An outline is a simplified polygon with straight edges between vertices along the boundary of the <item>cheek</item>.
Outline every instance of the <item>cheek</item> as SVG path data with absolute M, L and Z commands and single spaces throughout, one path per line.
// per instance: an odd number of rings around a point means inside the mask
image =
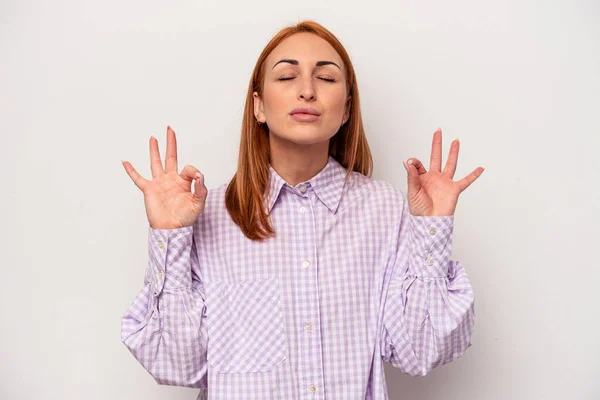
M 343 91 L 339 91 L 339 92 L 334 94 L 331 98 L 329 103 L 331 112 L 335 113 L 336 114 L 343 114 L 345 110 L 346 100 L 345 92 Z
M 279 113 L 285 110 L 287 110 L 288 106 L 287 102 L 289 102 L 289 95 L 279 90 L 274 90 L 265 90 L 264 95 L 264 110 L 268 113 Z

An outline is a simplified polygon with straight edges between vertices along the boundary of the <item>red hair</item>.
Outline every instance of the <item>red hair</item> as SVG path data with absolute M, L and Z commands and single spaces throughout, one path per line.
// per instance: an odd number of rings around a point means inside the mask
M 372 173 L 373 160 L 364 131 L 360 109 L 360 101 L 355 72 L 348 54 L 339 40 L 328 30 L 316 22 L 308 20 L 282 29 L 271 39 L 258 58 L 249 83 L 242 124 L 237 170 L 227 187 L 225 199 L 227 209 L 232 219 L 240 228 L 246 237 L 252 240 L 264 240 L 275 235 L 263 202 L 264 194 L 267 189 L 269 176 L 269 140 L 267 124 L 259 124 L 255 118 L 253 104 L 253 93 L 262 94 L 265 72 L 265 62 L 270 53 L 285 39 L 296 33 L 307 32 L 315 34 L 330 43 L 340 56 L 346 68 L 346 82 L 349 96 L 351 96 L 349 119 L 329 141 L 329 154 L 348 170 L 346 180 L 353 170 L 370 177 Z

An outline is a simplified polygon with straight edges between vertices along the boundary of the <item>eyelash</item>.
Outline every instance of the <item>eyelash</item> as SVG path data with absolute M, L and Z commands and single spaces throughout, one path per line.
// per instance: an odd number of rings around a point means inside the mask
M 319 78 L 319 79 L 332 83 L 337 81 L 335 79 L 327 78 Z M 289 77 L 285 78 L 280 78 L 277 80 L 281 81 L 285 81 L 290 80 L 295 78 L 293 77 Z

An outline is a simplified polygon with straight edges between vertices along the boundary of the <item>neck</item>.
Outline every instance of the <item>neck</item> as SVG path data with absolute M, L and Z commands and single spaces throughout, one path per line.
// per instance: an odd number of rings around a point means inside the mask
M 274 170 L 290 185 L 295 187 L 299 183 L 309 180 L 320 172 L 326 165 L 328 161 L 328 152 L 329 140 L 322 142 L 309 145 L 301 145 L 287 141 L 283 141 L 273 137 L 276 135 L 270 135 L 270 163 Z

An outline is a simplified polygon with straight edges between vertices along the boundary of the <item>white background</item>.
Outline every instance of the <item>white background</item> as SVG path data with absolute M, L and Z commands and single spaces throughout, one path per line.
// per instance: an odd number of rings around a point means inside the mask
M 444 163 L 452 138 L 462 141 L 455 180 L 484 165 L 484 174 L 461 195 L 455 215 L 453 258 L 463 262 L 476 292 L 476 324 L 471 347 L 464 357 L 421 378 L 407 377 L 386 363 L 390 399 L 600 399 L 599 247 L 600 7 L 598 1 L 439 1 L 415 2 L 281 1 L 31 1 L 3 0 L 0 4 L 0 117 L 2 137 L 2 210 L 0 301 L 0 399 L 196 399 L 196 389 L 159 386 L 120 342 L 120 319 L 142 286 L 147 260 L 147 222 L 142 194 L 123 169 L 121 159 L 129 160 L 145 178 L 150 178 L 148 139 L 155 134 L 164 159 L 167 124 L 177 132 L 180 169 L 190 163 L 204 172 L 209 189 L 229 181 L 236 168 L 241 119 L 249 78 L 257 57 L 274 33 L 288 24 L 310 17 L 330 29 L 345 45 L 356 68 L 367 135 L 375 161 L 374 178 L 386 180 L 406 191 L 406 174 L 401 160 L 417 156 L 429 167 L 432 134 L 442 126 Z

